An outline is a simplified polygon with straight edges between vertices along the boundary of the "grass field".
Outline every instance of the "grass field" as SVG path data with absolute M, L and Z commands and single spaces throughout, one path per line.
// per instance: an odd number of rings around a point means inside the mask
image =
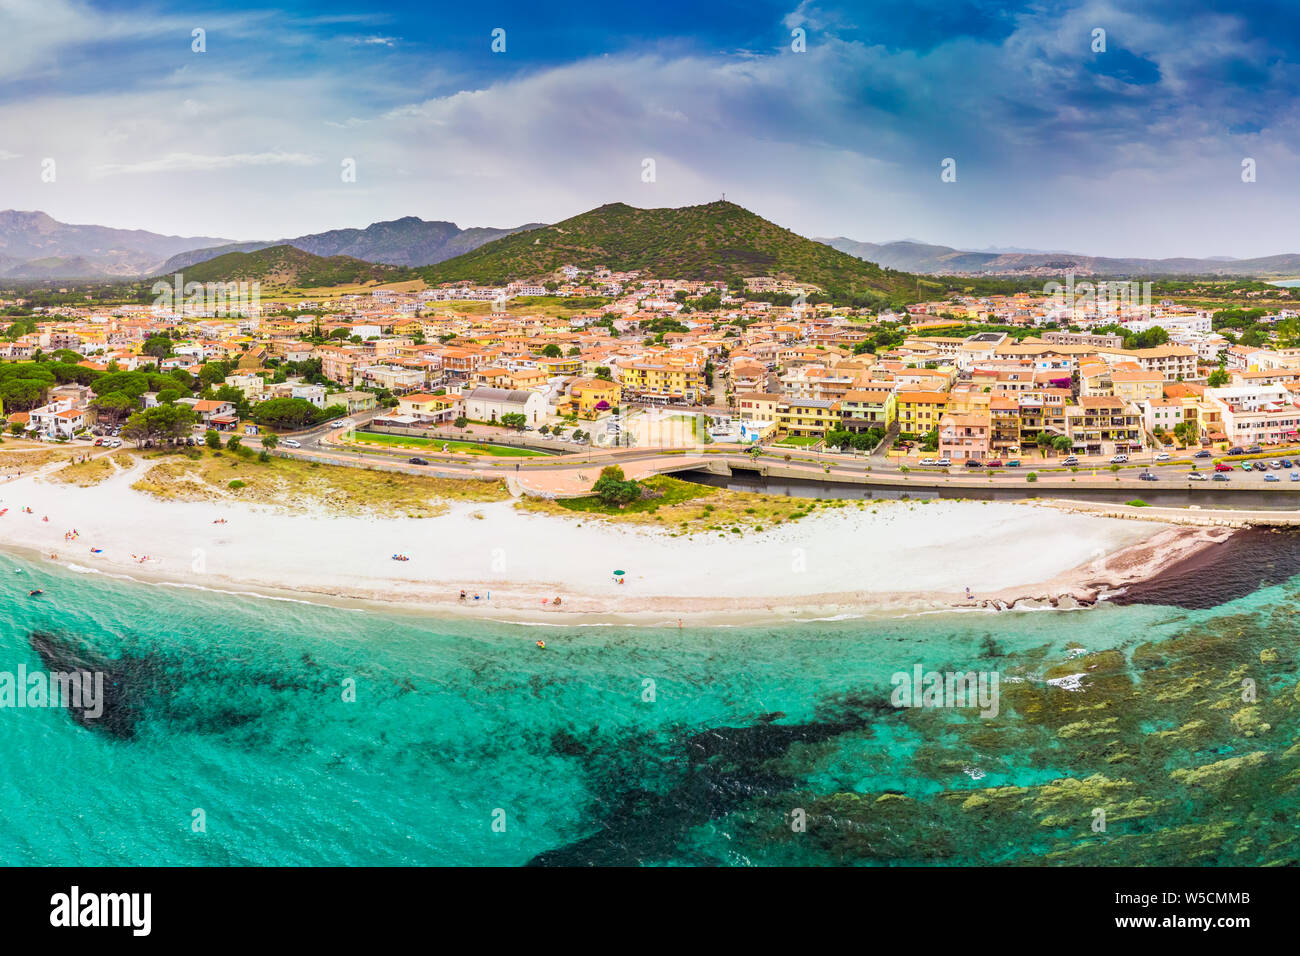
M 548 296 L 544 297 L 519 297 L 508 300 L 503 314 L 517 314 L 540 315 L 551 317 L 567 317 L 580 312 L 595 312 L 613 300 L 601 298 L 600 305 L 593 305 L 590 300 Z M 489 315 L 493 310 L 493 302 L 481 300 L 452 300 L 435 304 L 434 315 L 450 312 L 476 316 Z
M 543 457 L 545 453 L 529 449 L 488 443 L 434 440 L 413 436 L 357 431 L 358 442 L 397 447 L 440 451 L 445 444 L 449 452 L 460 454 L 481 455 L 497 457 Z
M 665 476 L 655 476 L 642 482 L 662 497 L 637 500 L 621 508 L 606 505 L 594 496 L 557 500 L 521 497 L 515 506 L 520 509 L 533 512 L 661 528 L 673 534 L 713 533 L 738 535 L 797 520 L 817 511 L 885 507 L 885 502 L 868 502 L 843 499 L 801 499 L 775 495 L 733 491 L 696 484 Z
M 301 512 L 322 511 L 338 514 L 423 518 L 435 516 L 446 510 L 448 501 L 497 501 L 510 497 L 502 481 L 456 480 L 311 463 L 302 460 L 276 457 L 265 463 L 228 452 L 204 451 L 195 458 L 173 454 L 150 456 L 159 462 L 131 486 L 136 490 L 168 500 L 236 500 L 273 506 Z M 231 481 L 244 483 L 232 489 Z

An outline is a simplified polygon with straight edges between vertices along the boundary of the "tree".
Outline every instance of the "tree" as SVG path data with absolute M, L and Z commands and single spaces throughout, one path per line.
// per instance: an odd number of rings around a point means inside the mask
M 606 366 L 598 366 L 595 370 L 595 378 L 605 380 L 612 381 L 612 372 L 610 367 Z
M 1068 436 L 1064 435 L 1058 435 L 1052 439 L 1051 443 L 1053 448 L 1058 451 L 1069 451 L 1073 445 L 1072 439 Z
M 456 418 L 453 424 L 457 429 L 464 429 L 468 426 L 469 422 L 465 416 L 461 415 Z
M 279 441 L 277 436 L 274 434 L 267 434 L 260 437 L 263 448 L 270 450 L 275 449 L 278 445 Z
M 165 335 L 151 335 L 145 341 L 142 347 L 142 353 L 160 359 L 169 357 L 173 355 L 173 344 L 171 338 Z
M 557 358 L 561 357 L 563 353 L 558 345 L 552 343 L 547 345 L 541 350 L 540 354 L 545 357 Z
M 297 430 L 311 426 L 327 419 L 327 413 L 306 400 L 299 398 L 277 398 L 259 403 L 252 411 L 252 417 L 259 425 L 290 430 Z
M 211 449 L 219 449 L 221 445 L 220 433 L 214 429 L 208 429 L 205 434 L 205 444 Z
M 526 415 L 522 413 L 504 413 L 499 420 L 501 425 L 518 430 L 523 430 L 527 423 Z
M 1224 368 L 1220 367 L 1211 373 L 1208 379 L 1208 385 L 1213 388 L 1217 388 L 1226 386 L 1230 380 L 1229 374 Z
M 140 446 L 147 441 L 162 441 L 183 437 L 188 434 L 197 419 L 196 413 L 190 407 L 173 405 L 160 405 L 132 414 L 128 419 L 122 433 L 124 437 L 135 442 Z
M 617 464 L 603 468 L 599 477 L 591 490 L 605 505 L 621 507 L 639 498 L 641 493 L 641 486 L 638 482 L 626 480 L 624 471 Z
M 102 416 L 106 416 L 112 423 L 117 424 L 123 419 L 139 409 L 139 402 L 137 398 L 119 390 L 98 396 L 90 402 L 90 406 Z
M 238 452 L 242 447 L 242 440 L 240 436 L 236 435 L 232 435 L 227 439 L 226 448 L 231 451 Z

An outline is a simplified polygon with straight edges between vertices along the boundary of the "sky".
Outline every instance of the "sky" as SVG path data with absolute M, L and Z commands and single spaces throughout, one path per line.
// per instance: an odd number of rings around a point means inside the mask
M 755 0 L 697 3 L 527 2 L 313 3 L 225 0 L 212 6 L 126 0 L 0 0 L 0 208 L 39 209 L 60 220 L 238 240 L 269 240 L 413 215 L 470 227 L 559 221 L 607 202 L 676 207 L 727 198 L 802 234 L 879 242 L 907 238 L 962 248 L 1017 247 L 1116 256 L 1256 256 L 1300 251 L 1293 210 L 1300 209 L 1300 10 L 1269 0 L 1155 0 L 1146 3 L 962 0 L 837 3 Z

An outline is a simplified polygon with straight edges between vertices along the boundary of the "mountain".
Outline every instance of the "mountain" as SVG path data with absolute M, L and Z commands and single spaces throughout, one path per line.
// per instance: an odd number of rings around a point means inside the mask
M 543 224 L 533 223 L 506 229 L 479 227 L 460 229 L 455 223 L 444 221 L 427 221 L 411 216 L 395 220 L 374 223 L 364 229 L 346 228 L 270 242 L 251 242 L 188 250 L 170 258 L 156 271 L 165 272 L 183 270 L 203 261 L 232 252 L 250 252 L 285 244 L 319 256 L 344 255 L 367 261 L 402 266 L 428 266 L 465 253 L 493 240 L 519 232 L 537 228 Z
M 229 241 L 212 237 L 184 237 L 163 235 L 146 231 L 62 223 L 39 211 L 0 210 L 0 274 L 12 278 L 85 277 L 138 276 L 151 270 L 168 257 L 184 250 Z
M 641 209 L 618 203 L 605 205 L 558 223 L 497 239 L 463 255 L 417 271 L 431 284 L 465 280 L 494 285 L 511 279 L 542 278 L 569 264 L 582 268 L 605 266 L 614 271 L 641 270 L 655 277 L 717 280 L 766 274 L 814 284 L 841 298 L 877 299 L 906 295 L 914 289 L 914 278 L 888 270 L 787 230 L 733 203 L 720 201 L 690 207 Z
M 389 282 L 411 277 L 407 269 L 391 265 L 367 262 L 348 256 L 318 256 L 286 244 L 282 244 L 250 252 L 230 252 L 186 268 L 184 276 L 186 282 L 212 282 L 257 281 L 268 286 L 306 288 L 370 282 Z M 168 278 L 166 272 L 160 278 Z
M 1151 259 L 1098 257 L 1066 253 L 976 252 L 906 241 L 877 244 L 836 237 L 817 240 L 850 255 L 891 268 L 926 274 L 1014 275 L 1018 273 L 1048 272 L 1122 276 L 1192 275 L 1255 276 L 1300 276 L 1300 255 L 1288 254 L 1250 259 L 1235 259 L 1227 257 Z

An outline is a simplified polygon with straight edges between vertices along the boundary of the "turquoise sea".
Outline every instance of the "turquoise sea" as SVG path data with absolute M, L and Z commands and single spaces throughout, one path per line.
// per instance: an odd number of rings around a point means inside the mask
M 0 671 L 37 670 L 55 660 L 104 668 L 115 685 L 110 713 L 92 723 L 61 709 L 0 709 L 0 861 L 12 865 L 360 865 L 683 864 L 1292 863 L 1300 862 L 1300 761 L 1295 578 L 1205 610 L 1139 604 L 1070 612 L 970 613 L 703 629 L 530 627 L 338 608 L 118 581 L 0 556 Z M 996 671 L 1000 676 L 1001 712 L 988 720 L 962 708 L 898 709 L 890 705 L 891 674 L 926 669 Z M 1253 682 L 1254 702 L 1242 701 L 1244 680 Z

